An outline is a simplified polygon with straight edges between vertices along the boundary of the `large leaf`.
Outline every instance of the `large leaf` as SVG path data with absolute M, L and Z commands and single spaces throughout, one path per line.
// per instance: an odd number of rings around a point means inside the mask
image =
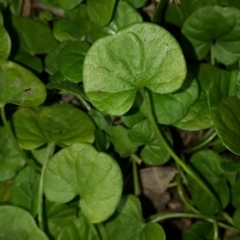
M 235 8 L 231 8 L 216 6 L 211 6 L 207 7 L 204 7 L 198 10 L 188 17 L 183 26 L 182 31 L 183 34 L 186 39 L 186 50 L 190 56 L 196 56 L 197 59 L 200 60 L 204 59 L 207 55 L 212 45 L 214 44 L 213 52 L 216 59 L 220 62 L 226 65 L 232 64 L 238 60 L 240 56 L 240 10 Z
M 37 209 L 38 205 L 38 194 L 39 186 L 40 174 L 37 172 L 32 168 L 28 166 L 28 167 L 23 168 L 18 174 L 14 180 L 14 182 L 12 188 L 12 195 L 11 199 L 13 204 L 24 208 L 30 211 L 33 217 L 34 216 L 35 217 L 38 211 Z
M 94 23 L 100 26 L 104 26 L 109 23 L 113 13 L 115 4 L 115 0 L 97 0 L 99 1 L 93 0 L 87 0 L 88 12 L 91 19 Z
M 223 173 L 224 173 L 220 166 L 222 159 L 220 155 L 211 150 L 202 150 L 197 152 L 191 156 L 190 161 L 191 166 L 192 166 L 211 187 L 213 192 L 218 198 L 223 208 L 227 206 L 230 197 L 229 195 L 229 191 L 226 178 L 224 178 Z M 203 213 L 208 214 L 213 214 L 217 212 L 217 207 L 215 203 L 198 185 L 194 180 L 189 177 L 189 187 L 193 200 L 195 204 Z
M 106 227 L 109 239 L 120 240 L 141 240 L 145 239 L 150 240 L 165 240 L 165 236 L 164 231 L 160 225 L 156 223 L 151 223 L 145 224 L 142 215 L 140 202 L 138 198 L 132 195 L 127 196 L 123 197 L 122 201 L 121 201 L 117 210 L 113 217 L 108 221 L 106 223 Z
M 135 125 L 129 132 L 129 136 L 132 141 L 140 146 L 145 144 L 145 146 L 141 151 L 141 157 L 144 162 L 149 165 L 158 165 L 166 163 L 170 158 L 170 156 L 168 152 L 159 140 L 150 123 L 149 120 L 143 120 Z
M 93 24 L 93 26 L 91 36 L 91 40 L 94 41 L 105 36 L 110 35 L 116 34 L 120 29 L 129 25 L 136 22 L 142 22 L 142 18 L 141 16 L 131 5 L 124 1 L 119 1 L 113 20 L 106 26 L 105 27 L 101 27 L 95 24 Z
M 86 42 L 76 41 L 77 42 L 72 42 L 68 44 L 60 51 L 59 56 L 59 66 L 61 74 L 67 79 L 74 82 L 78 82 L 82 81 L 82 74 L 83 62 L 86 54 L 90 46 Z
M 57 45 L 57 41 L 55 40 L 52 32 L 50 28 L 46 25 L 41 23 L 41 22 L 33 20 L 32 19 L 13 16 L 12 18 L 11 18 L 14 29 L 17 33 L 19 38 L 20 44 L 20 49 L 24 52 L 28 53 L 32 55 L 37 54 L 44 54 L 49 53 L 54 50 L 54 49 Z
M 228 149 L 236 154 L 240 155 L 240 114 L 239 116 L 240 108 L 240 100 L 236 97 L 228 97 L 226 98 L 225 98 L 219 103 L 213 106 L 211 111 L 214 124 L 214 126 L 218 135 L 222 142 Z
M 3 25 L 3 21 L 1 11 L 0 14 L 0 37 L 1 35 L 0 42 L 0 57 L 6 59 L 9 57 L 11 48 L 11 40 L 6 30 Z
M 44 191 L 48 199 L 55 202 L 64 203 L 72 200 L 75 196 L 80 195 L 80 206 L 84 214 L 88 219 L 90 221 L 95 223 L 106 220 L 115 210 L 120 200 L 122 189 L 122 177 L 120 168 L 114 160 L 108 155 L 104 153 L 98 153 L 91 145 L 85 144 L 75 144 L 62 150 L 55 155 L 54 156 L 47 167 L 44 177 Z
M 48 240 L 47 236 L 38 228 L 33 217 L 26 211 L 18 207 L 13 206 L 9 206 L 3 205 L 4 206 L 0 206 L 0 226 L 1 232 L 0 239 L 3 240 L 9 239 L 20 240 L 27 240 L 25 239 L 32 240 Z
M 57 104 L 50 107 L 42 107 L 39 111 L 35 111 L 29 108 L 23 108 L 14 113 L 13 120 L 17 138 L 20 146 L 26 149 L 31 149 L 39 147 L 48 142 L 54 143 L 60 146 L 68 146 L 74 143 L 79 142 L 87 142 L 92 143 L 94 140 L 94 132 L 95 128 L 93 123 L 86 113 L 78 109 L 71 105 L 65 104 Z
M 186 74 L 186 69 L 184 57 L 178 44 L 174 38 L 164 29 L 156 25 L 148 23 L 136 23 L 122 29 L 115 35 L 103 38 L 93 44 L 85 58 L 83 72 L 83 81 L 86 94 L 95 107 L 107 113 L 114 115 L 121 115 L 128 111 L 132 105 L 137 91 L 146 87 L 155 92 L 160 93 L 170 93 L 179 89 L 184 81 Z
M 18 152 L 15 148 L 14 144 L 10 138 L 9 137 L 4 127 L 0 127 L 0 181 L 4 181 L 13 178 L 19 169 L 21 169 L 25 163 L 24 159 L 20 156 Z
M 4 106 L 5 104 L 10 103 L 27 106 L 36 106 L 42 104 L 46 97 L 46 90 L 45 86 L 36 76 L 26 69 L 15 63 L 6 60 L 0 59 L 0 89 L 1 93 L 0 98 L 0 106 Z

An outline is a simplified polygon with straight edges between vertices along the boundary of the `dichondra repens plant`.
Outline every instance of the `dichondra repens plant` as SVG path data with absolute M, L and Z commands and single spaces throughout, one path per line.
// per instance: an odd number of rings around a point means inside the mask
M 92 240 L 162 240 L 169 239 L 200 240 L 209 239 L 240 240 L 240 112 L 240 2 L 231 0 L 183 0 L 179 1 L 113 0 L 40 0 L 30 1 L 0 0 L 0 104 L 1 114 L 0 139 L 0 239 L 59 240 L 71 239 Z M 167 230 L 167 224 L 174 227 L 171 234 Z M 181 219 L 188 219 L 186 228 Z M 174 234 L 177 226 L 181 231 Z M 174 200 L 180 208 L 173 206 Z M 149 210 L 149 204 L 154 208 Z

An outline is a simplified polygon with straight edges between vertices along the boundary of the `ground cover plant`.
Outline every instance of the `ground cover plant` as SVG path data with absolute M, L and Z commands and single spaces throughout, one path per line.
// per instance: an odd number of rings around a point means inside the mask
M 0 239 L 21 240 L 25 239 L 52 240 L 78 239 L 85 240 L 157 240 L 172 239 L 195 240 L 240 240 L 240 66 L 240 2 L 235 0 L 183 0 L 179 1 L 115 0 L 0 0 L 0 106 L 1 114 L 0 137 Z

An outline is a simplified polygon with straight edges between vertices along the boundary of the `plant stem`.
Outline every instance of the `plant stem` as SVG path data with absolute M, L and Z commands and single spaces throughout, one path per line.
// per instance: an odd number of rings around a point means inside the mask
M 162 145 L 163 145 L 170 155 L 175 161 L 189 176 L 195 180 L 198 184 L 216 203 L 220 213 L 222 212 L 222 210 L 221 206 L 215 196 L 212 192 L 207 186 L 196 173 L 183 162 L 175 153 L 168 144 L 162 135 L 160 131 L 152 113 L 152 110 L 151 105 L 145 90 L 143 89 L 140 91 L 143 97 L 148 114 L 148 118 L 150 122 Z
M 208 145 L 217 135 L 217 134 L 218 133 L 214 132 L 204 140 L 198 144 L 193 147 L 188 149 L 183 152 L 187 153 L 191 153 L 196 151 Z
M 43 214 L 43 184 L 44 174 L 50 158 L 54 152 L 55 144 L 51 143 L 48 143 L 47 150 L 46 149 L 46 154 L 42 169 L 40 178 L 38 194 L 38 223 L 41 230 L 44 231 Z
M 91 105 L 82 97 L 78 95 L 77 97 L 87 110 L 88 111 L 92 110 L 91 109 Z
M 1 116 L 6 130 L 9 137 L 12 141 L 14 145 L 16 150 L 17 150 L 19 155 L 24 159 L 27 164 L 39 172 L 41 170 L 39 166 L 34 162 L 29 159 L 26 155 L 24 151 L 21 149 L 16 140 L 9 124 L 6 118 L 5 111 L 4 112 L 4 107 L 5 106 L 1 107 Z
M 132 156 L 131 155 L 133 171 L 134 190 L 134 194 L 137 196 L 139 196 L 141 192 L 140 190 L 139 181 L 137 166 L 137 164 L 135 160 L 133 158 L 132 160 Z
M 219 239 L 219 235 L 218 222 L 215 220 L 212 221 L 214 233 L 213 236 L 213 240 L 218 240 Z
M 137 164 L 141 164 L 142 160 L 143 159 L 141 159 L 135 154 L 131 154 L 131 156 L 130 156 L 132 160 L 136 162 Z

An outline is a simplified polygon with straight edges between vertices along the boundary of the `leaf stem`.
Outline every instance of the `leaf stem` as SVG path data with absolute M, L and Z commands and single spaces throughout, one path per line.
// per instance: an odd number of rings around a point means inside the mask
M 213 232 L 214 232 L 213 236 L 213 240 L 218 240 L 219 239 L 219 235 L 218 222 L 215 220 L 212 221 L 213 227 Z
M 132 160 L 136 162 L 137 164 L 141 164 L 142 160 L 143 159 L 141 159 L 135 154 L 131 154 L 131 156 L 130 156 Z
M 152 110 L 151 105 L 145 90 L 144 89 L 140 90 L 140 91 L 143 97 L 148 114 L 148 118 L 151 123 L 152 126 L 160 141 L 170 155 L 175 161 L 189 176 L 195 180 L 198 184 L 216 203 L 220 213 L 222 212 L 222 208 L 214 194 L 212 192 L 197 174 L 182 161 L 175 153 L 166 141 L 160 131 L 152 113 Z
M 51 157 L 53 153 L 55 148 L 55 144 L 51 143 L 48 143 L 45 159 L 42 167 L 40 179 L 39 185 L 38 196 L 38 223 L 41 230 L 44 231 L 43 213 L 43 184 L 44 174 L 50 158 Z
M 27 164 L 39 172 L 41 170 L 39 166 L 33 161 L 28 158 L 25 153 L 20 147 L 17 142 L 14 135 L 8 122 L 6 118 L 5 112 L 4 110 L 4 106 L 2 106 L 1 109 L 1 116 L 6 130 L 9 137 L 12 141 L 15 147 L 15 148 L 18 152 L 20 156 L 24 159 Z
M 139 182 L 138 171 L 137 167 L 137 163 L 132 156 L 131 154 L 131 158 L 133 170 L 133 174 L 134 190 L 134 194 L 137 196 L 139 196 L 141 192 L 140 189 Z
M 89 111 L 92 109 L 90 104 L 84 99 L 84 97 L 78 95 L 77 97 L 84 106 L 88 112 Z

